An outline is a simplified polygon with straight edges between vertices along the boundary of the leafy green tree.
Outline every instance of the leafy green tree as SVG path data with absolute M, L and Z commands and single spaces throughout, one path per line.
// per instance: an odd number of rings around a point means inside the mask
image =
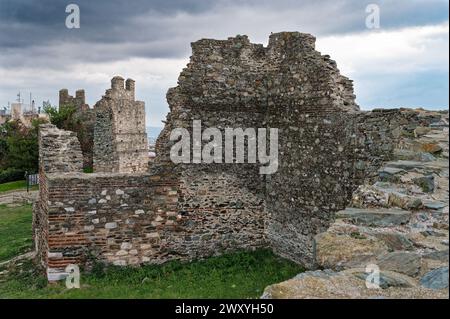
M 38 168 L 38 135 L 39 125 L 45 121 L 39 120 L 33 120 L 31 129 L 23 126 L 7 139 L 8 151 L 8 157 L 7 161 L 8 167 L 12 167 L 18 169 L 31 172 L 37 172 Z
M 77 118 L 76 114 L 76 110 L 75 106 L 71 105 L 62 105 L 58 108 L 51 106 L 44 106 L 44 112 L 48 114 L 51 123 L 55 125 L 60 129 L 75 131 L 81 125 L 81 121 Z
M 0 126 L 0 172 L 6 172 L 7 170 L 16 172 L 21 171 L 37 172 L 38 168 L 38 135 L 39 125 L 46 121 L 39 119 L 33 121 L 31 127 L 24 126 L 19 120 L 7 122 Z M 18 174 L 17 173 L 10 175 L 16 177 L 24 174 Z

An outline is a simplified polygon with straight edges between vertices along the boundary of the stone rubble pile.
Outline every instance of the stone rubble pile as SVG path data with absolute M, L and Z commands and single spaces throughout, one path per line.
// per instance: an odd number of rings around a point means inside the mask
M 404 134 L 394 153 L 394 159 L 386 163 L 379 171 L 376 180 L 361 186 L 354 192 L 350 206 L 336 214 L 336 220 L 328 230 L 315 237 L 315 259 L 318 270 L 305 272 L 290 280 L 267 287 L 262 298 L 448 298 L 449 230 L 449 161 L 448 113 L 444 113 L 440 119 L 427 126 L 414 127 L 413 134 Z M 365 280 L 373 271 L 373 267 L 379 268 L 379 289 L 368 289 Z

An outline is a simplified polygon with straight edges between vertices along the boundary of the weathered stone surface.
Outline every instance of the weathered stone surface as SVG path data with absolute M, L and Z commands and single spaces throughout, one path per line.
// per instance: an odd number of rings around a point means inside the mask
M 423 191 L 424 192 L 429 193 L 433 192 L 435 187 L 434 176 L 432 175 L 428 175 L 426 176 L 415 178 L 414 177 L 413 182 L 419 186 L 420 186 Z
M 328 232 L 317 235 L 315 238 L 315 255 L 317 264 L 319 267 L 339 270 L 349 268 L 365 265 L 374 261 L 377 256 L 388 252 L 388 249 L 384 242 L 374 237 L 359 237 L 355 238 L 348 235 L 339 235 Z
M 416 137 L 421 137 L 421 136 L 425 135 L 431 131 L 431 129 L 430 127 L 426 127 L 420 126 L 421 127 L 417 127 L 414 131 L 415 138 Z
M 313 246 L 315 234 L 323 233 L 335 221 L 335 212 L 342 210 L 348 205 L 358 185 L 367 185 L 380 178 L 378 171 L 385 161 L 392 161 L 384 170 L 385 174 L 408 178 L 401 190 L 394 184 L 396 177 L 375 192 L 362 194 L 361 207 L 397 205 L 408 208 L 417 208 L 416 200 L 429 199 L 411 180 L 412 173 L 444 177 L 448 165 L 437 155 L 437 161 L 409 163 L 393 162 L 395 149 L 401 148 L 417 152 L 415 143 L 410 140 L 417 126 L 426 126 L 442 116 L 408 109 L 360 111 L 355 102 L 352 81 L 340 74 L 335 62 L 315 50 L 313 36 L 296 32 L 272 34 L 266 47 L 251 43 L 245 35 L 223 40 L 203 39 L 192 44 L 192 55 L 189 63 L 180 75 L 177 87 L 169 89 L 167 96 L 170 110 L 165 126 L 156 143 L 157 157 L 147 166 L 144 104 L 134 100 L 134 81 L 115 77 L 105 95 L 96 105 L 94 160 L 97 172 L 86 174 L 62 167 L 52 173 L 42 168 L 42 184 L 36 216 L 35 236 L 41 236 L 40 259 L 46 267 L 64 267 L 66 262 L 84 264 L 92 253 L 102 262 L 120 265 L 136 265 L 142 263 L 159 263 L 174 259 L 187 260 L 209 256 L 225 251 L 271 247 L 277 254 L 311 267 L 315 265 L 315 253 L 322 264 L 340 269 L 375 260 L 378 256 L 407 243 L 401 239 L 389 241 L 375 236 L 374 232 L 386 232 L 381 227 L 394 227 L 403 232 L 408 226 L 422 236 L 421 249 L 438 248 L 434 236 L 425 237 L 419 233 L 433 224 L 435 216 L 407 224 L 392 222 L 392 217 L 381 220 L 371 215 L 360 219 L 370 224 L 342 226 L 343 234 L 329 232 Z M 223 155 L 215 163 L 175 164 L 170 160 L 170 151 L 175 142 L 169 139 L 173 128 L 184 128 L 191 134 L 193 120 L 202 120 L 202 130 L 215 127 L 222 133 L 227 128 L 279 128 L 278 170 L 270 176 L 261 176 L 259 162 L 234 165 L 223 164 Z M 443 182 L 438 180 L 439 200 L 448 198 Z M 48 250 L 63 254 L 60 260 L 46 259 Z M 402 194 L 398 204 L 389 198 L 389 194 L 397 191 Z M 63 151 L 67 145 L 57 143 L 53 154 Z M 428 134 L 421 138 L 420 144 L 432 142 Z M 79 164 L 76 156 L 70 163 L 77 169 Z M 370 229 L 374 222 L 380 224 L 376 230 Z M 448 238 L 441 237 L 439 245 Z
M 76 91 L 75 96 L 70 96 L 67 89 L 61 89 L 59 92 L 59 107 L 60 109 L 65 106 L 70 106 L 76 108 L 72 118 L 77 121 L 77 125 L 73 129 L 79 141 L 83 156 L 83 167 L 88 168 L 92 168 L 93 162 L 93 144 L 94 132 L 95 114 L 94 110 L 89 107 L 85 100 L 85 91 L 81 89 Z
M 447 261 L 448 263 L 449 259 L 449 249 L 444 250 L 436 251 L 424 254 L 423 258 L 432 259 L 432 260 Z
M 414 277 L 418 275 L 420 270 L 421 263 L 421 259 L 420 255 L 413 253 L 409 252 L 405 252 L 397 251 L 399 252 L 394 252 L 383 255 L 377 258 L 376 264 L 383 270 L 387 270 L 405 274 L 409 276 Z
M 411 210 L 420 208 L 423 204 L 421 199 L 417 197 L 405 195 L 398 192 L 391 192 L 390 194 L 389 192 L 389 197 L 388 202 L 390 206 L 393 206 L 401 208 L 407 210 Z
M 448 267 L 449 266 L 433 270 L 424 275 L 420 280 L 420 283 L 423 287 L 431 289 L 444 289 L 449 287 L 449 271 Z
M 400 177 L 399 175 L 405 173 L 406 171 L 402 169 L 393 167 L 383 167 L 383 168 L 379 170 L 379 177 L 381 181 L 394 182 L 398 181 Z
M 425 200 L 424 202 L 423 200 L 423 206 L 426 208 L 434 210 L 441 210 L 445 208 L 446 207 L 448 207 L 448 203 L 441 202 L 429 200 Z
M 383 226 L 381 227 L 396 225 L 406 224 L 411 217 L 411 213 L 408 211 L 397 209 L 381 209 L 383 208 L 373 209 L 347 208 L 346 210 L 340 211 L 336 213 L 336 218 L 341 218 L 350 219 L 354 223 L 359 225 L 376 226 Z
M 145 123 L 145 107 L 144 102 L 135 100 L 135 81 L 131 79 L 124 80 L 121 76 L 116 76 L 111 81 L 111 88 L 107 90 L 103 98 L 94 105 L 95 117 L 95 122 L 93 154 L 93 163 L 95 172 L 118 172 L 122 173 L 145 172 L 148 170 L 149 157 L 148 154 L 148 142 Z
M 265 290 L 261 298 L 266 299 L 372 299 L 377 298 L 410 299 L 425 299 L 448 298 L 448 291 L 444 290 L 437 291 L 418 287 L 414 280 L 406 276 L 392 272 L 385 271 L 381 273 L 380 278 L 381 289 L 371 289 L 367 288 L 364 279 L 366 275 L 362 269 L 356 269 L 335 273 L 328 271 L 322 271 L 307 272 L 290 280 L 269 286 Z
M 425 152 L 419 152 L 410 150 L 402 149 L 395 149 L 394 152 L 394 158 L 398 160 L 406 160 L 413 161 L 428 162 L 436 160 L 436 159 L 432 154 Z
M 393 251 L 398 250 L 412 250 L 414 246 L 413 242 L 406 237 L 405 235 L 393 232 L 382 232 L 380 233 L 373 233 L 372 235 L 383 241 L 389 249 Z
M 420 150 L 426 152 L 433 154 L 434 154 L 438 153 L 442 151 L 442 147 L 437 143 L 425 143 L 420 145 Z
M 74 132 L 60 130 L 55 126 L 51 124 L 41 124 L 39 132 L 39 162 L 40 170 L 50 173 L 53 172 L 82 172 L 83 166 L 83 157 L 80 144 Z
M 414 279 L 400 273 L 395 272 L 384 269 L 385 270 L 381 269 L 379 273 L 379 286 L 381 289 L 385 289 L 393 287 L 394 288 L 412 288 L 417 286 L 417 282 Z M 373 275 L 372 269 L 371 271 L 366 271 L 366 269 L 347 269 L 344 273 L 353 275 L 358 278 L 371 283 L 375 283 L 370 279 L 374 279 L 368 276 Z
M 388 207 L 388 193 L 382 191 L 378 188 L 371 185 L 360 185 L 357 189 L 353 194 L 351 204 L 352 207 L 358 208 L 381 207 Z
M 420 169 L 424 167 L 423 163 L 418 161 L 402 160 L 397 160 L 399 161 L 394 161 L 386 163 L 386 167 L 401 169 L 408 171 L 409 170 Z

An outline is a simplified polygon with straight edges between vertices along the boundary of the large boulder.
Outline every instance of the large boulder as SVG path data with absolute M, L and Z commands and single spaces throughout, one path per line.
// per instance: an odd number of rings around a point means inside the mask
M 389 250 L 394 251 L 401 250 L 399 251 L 412 250 L 414 247 L 414 243 L 410 240 L 404 235 L 393 231 L 387 231 L 385 232 L 377 232 L 372 234 L 372 235 L 381 240 L 386 244 L 389 249 Z
M 435 269 L 427 273 L 420 279 L 420 283 L 423 287 L 431 289 L 448 289 L 449 285 L 449 270 L 448 265 L 447 267 L 443 267 L 441 268 Z
M 410 210 L 419 209 L 423 204 L 421 199 L 417 197 L 411 196 L 406 195 L 398 192 L 391 192 L 390 194 L 389 192 L 389 197 L 388 202 L 389 206 L 403 208 L 401 209 Z
M 325 232 L 316 236 L 314 240 L 315 260 L 319 267 L 339 270 L 361 266 L 364 266 L 375 261 L 376 257 L 380 255 L 388 252 L 388 248 L 383 241 L 375 237 L 359 234 L 337 234 L 329 232 Z
M 383 270 L 393 271 L 407 275 L 413 277 L 417 276 L 419 273 L 421 265 L 421 256 L 418 254 L 410 252 L 396 251 L 398 252 L 392 252 L 378 257 L 376 264 Z
M 415 280 L 406 276 L 394 272 L 382 271 L 380 274 L 380 284 L 378 288 L 368 287 L 365 280 L 368 275 L 364 269 L 351 269 L 346 271 L 336 272 L 328 270 L 322 271 L 311 271 L 303 273 L 289 280 L 269 286 L 265 290 L 261 298 L 266 299 L 373 299 L 380 298 L 427 299 L 448 298 L 448 290 L 431 290 L 419 286 Z

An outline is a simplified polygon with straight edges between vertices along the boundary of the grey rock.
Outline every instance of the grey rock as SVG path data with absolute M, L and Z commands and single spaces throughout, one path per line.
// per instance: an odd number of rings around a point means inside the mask
M 448 203 L 439 202 L 439 201 L 424 200 L 423 202 L 423 206 L 426 208 L 434 210 L 441 210 L 448 206 Z
M 435 187 L 434 180 L 434 176 L 432 175 L 429 175 L 421 177 L 415 178 L 412 181 L 421 188 L 423 192 L 430 193 L 432 193 L 433 192 Z
M 406 173 L 404 172 L 406 171 L 400 168 L 389 167 L 385 167 L 381 169 L 380 169 L 378 173 L 379 173 L 379 177 L 381 181 L 390 181 L 394 182 L 398 180 L 400 178 L 399 177 L 395 175 L 402 173 Z
M 401 234 L 392 232 L 385 232 L 381 233 L 376 233 L 372 234 L 377 238 L 382 240 L 390 250 L 394 251 L 399 250 L 409 250 L 413 249 L 414 245 L 412 241 L 410 240 L 405 236 Z
M 316 277 L 320 278 L 327 279 L 331 276 L 334 276 L 338 274 L 338 273 L 330 269 L 324 269 L 326 270 L 307 271 L 299 274 L 294 277 L 293 279 L 301 279 L 307 277 Z
M 445 234 L 443 233 L 437 232 L 431 229 L 427 229 L 427 230 L 420 232 L 423 236 L 427 237 L 431 236 L 436 237 L 445 237 Z
M 342 218 L 349 219 L 353 222 L 358 225 L 377 226 L 382 227 L 405 224 L 410 220 L 411 215 L 412 214 L 408 211 L 397 209 L 386 209 L 382 208 L 378 209 L 370 209 L 350 208 L 345 209 L 336 213 L 336 218 Z
M 408 150 L 400 149 L 395 149 L 394 152 L 394 157 L 399 160 L 408 160 L 413 161 L 428 162 L 435 161 L 436 157 L 429 153 L 425 152 L 420 152 Z
M 397 160 L 399 161 L 394 161 L 386 163 L 386 167 L 397 168 L 409 171 L 412 170 L 416 169 L 420 169 L 424 168 L 424 167 L 423 163 L 418 161 L 402 160 Z
M 448 288 L 449 284 L 449 271 L 448 267 L 444 267 L 436 269 L 435 269 L 427 273 L 420 279 L 420 283 L 423 287 L 431 289 L 443 289 Z
M 427 127 L 424 127 L 421 126 L 417 127 L 414 131 L 415 138 L 416 137 L 420 137 L 424 135 L 425 135 L 431 131 L 431 128 Z
M 427 259 L 437 260 L 442 261 L 449 261 L 449 249 L 445 250 L 443 250 L 431 252 L 424 255 L 423 257 Z
M 407 210 L 411 210 L 420 208 L 423 204 L 421 199 L 417 197 L 411 196 L 406 195 L 398 192 L 391 192 L 393 193 L 389 193 L 389 197 L 388 202 L 390 206 L 393 206 L 402 208 Z
M 380 271 L 380 285 L 379 283 L 380 288 L 385 289 L 389 288 L 390 287 L 405 288 L 409 288 L 413 287 L 411 280 L 407 280 L 400 275 L 396 276 L 395 273 L 391 272 Z M 358 278 L 363 280 L 367 280 L 367 276 L 371 275 L 369 273 L 361 272 L 355 272 L 353 275 Z
M 117 228 L 117 223 L 115 222 L 108 222 L 110 223 L 106 223 L 105 226 L 106 229 L 112 229 Z
M 421 263 L 421 259 L 420 255 L 414 253 L 408 252 L 400 252 L 395 252 L 389 253 L 379 257 L 377 260 L 377 265 L 383 270 L 387 270 L 405 274 L 409 276 L 414 277 L 418 275 L 420 269 Z
M 441 121 L 433 123 L 430 124 L 430 127 L 433 128 L 447 128 L 449 127 L 449 123 L 446 122 L 441 120 Z
M 427 162 L 435 161 L 436 159 L 436 157 L 429 153 L 425 152 L 419 152 L 417 156 L 419 156 L 416 158 L 420 161 Z

